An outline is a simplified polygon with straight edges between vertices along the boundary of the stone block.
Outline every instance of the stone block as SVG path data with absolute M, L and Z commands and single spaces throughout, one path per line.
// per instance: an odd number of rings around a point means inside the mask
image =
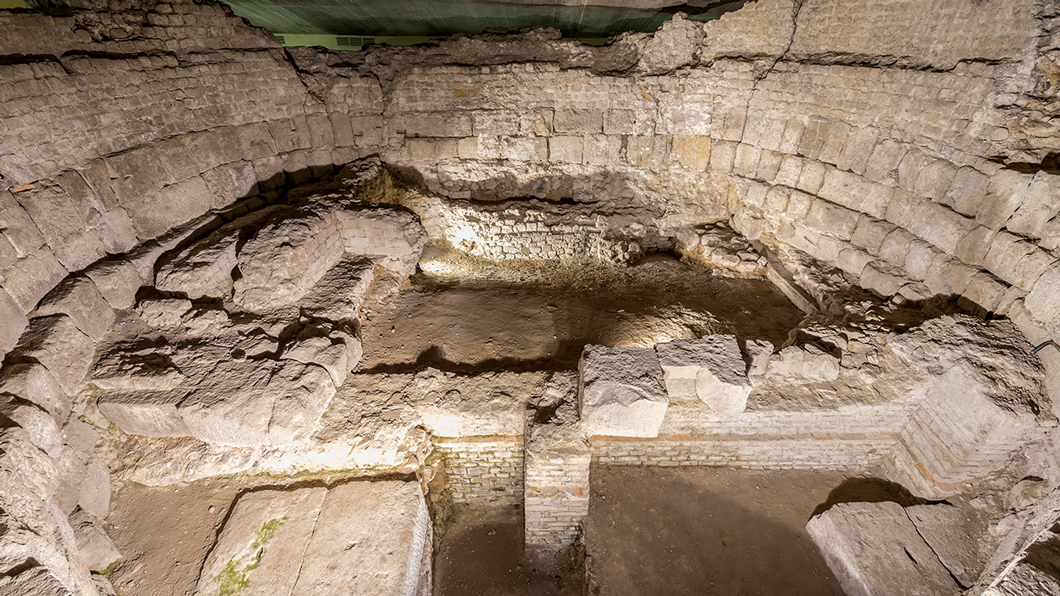
M 989 180 L 988 176 L 971 167 L 966 166 L 958 169 L 951 185 L 940 202 L 949 206 L 959 213 L 967 216 L 974 217 L 981 207 L 983 199 L 986 194 Z
M 872 261 L 874 257 L 870 254 L 861 250 L 854 248 L 849 248 L 840 251 L 836 264 L 841 269 L 846 272 L 859 278 L 864 270 L 865 266 Z
M 47 316 L 61 314 L 68 315 L 81 332 L 98 342 L 112 327 L 116 318 L 114 310 L 104 298 L 90 277 L 72 276 L 62 282 L 39 303 L 33 316 Z
M 61 265 L 48 246 L 43 246 L 32 254 L 19 260 L 16 264 L 2 274 L 2 287 L 21 309 L 23 313 L 29 313 L 43 297 L 67 275 L 67 270 Z
M 936 160 L 927 164 L 919 174 L 913 191 L 916 195 L 928 198 L 934 201 L 943 201 L 958 170 L 952 164 L 944 160 Z
M 1007 289 L 1006 285 L 1001 283 L 989 273 L 980 272 L 973 276 L 963 294 L 963 298 L 969 301 L 974 305 L 980 307 L 987 313 L 995 312 L 1001 301 Z
M 189 150 L 188 144 L 184 140 L 185 134 L 180 137 L 173 137 L 156 142 L 154 145 L 166 174 L 165 184 L 172 184 L 196 175 L 200 174 L 199 163 L 200 156 Z
M 405 136 L 410 137 L 441 138 L 458 138 L 474 136 L 472 117 L 467 113 L 431 113 L 433 114 L 407 116 L 405 120 Z
M 564 108 L 554 110 L 553 129 L 555 133 L 604 133 L 603 126 L 604 111 L 595 109 Z
M 13 247 L 19 257 L 24 257 L 37 251 L 44 243 L 44 237 L 39 230 L 29 215 L 8 190 L 0 190 L 0 231 Z
M 70 523 L 73 529 L 78 551 L 82 559 L 91 571 L 99 573 L 107 571 L 122 558 L 121 554 L 96 520 L 81 510 L 71 516 Z
M 669 137 L 664 135 L 656 135 L 652 136 L 631 136 L 626 138 L 626 161 L 631 165 L 656 169 L 666 166 L 669 149 Z
M 549 142 L 547 138 L 543 137 L 510 137 L 504 140 L 501 151 L 502 158 L 517 161 L 524 161 L 539 162 L 548 160 L 549 148 Z
M 756 175 L 761 155 L 761 148 L 743 143 L 739 143 L 736 148 L 736 152 L 734 157 L 733 170 L 734 174 L 748 178 L 752 178 Z
M 671 400 L 685 400 L 697 398 L 707 405 L 715 415 L 724 416 L 736 415 L 744 411 L 751 386 L 746 373 L 746 365 L 735 336 L 727 335 L 715 335 L 696 340 L 678 340 L 657 344 L 656 348 L 667 392 Z
M 267 122 L 257 122 L 237 127 L 237 134 L 243 159 L 250 161 L 276 155 L 279 151 Z
M 110 495 L 110 470 L 103 462 L 95 458 L 87 466 L 86 474 L 79 487 L 78 504 L 81 509 L 101 519 L 105 518 L 109 514 Z
M 52 373 L 67 395 L 76 395 L 79 386 L 87 374 L 94 358 L 95 342 L 79 330 L 71 318 L 63 314 L 32 319 L 30 325 L 9 357 L 15 362 L 39 362 Z
M 231 294 L 233 287 L 233 271 L 237 266 L 236 251 L 238 233 L 234 232 L 217 233 L 207 239 L 195 243 L 179 253 L 170 261 L 161 266 L 156 275 L 155 286 L 159 291 L 180 293 L 194 300 L 204 298 L 226 298 Z
M 820 233 L 828 235 L 844 240 L 850 240 L 857 226 L 859 219 L 859 213 L 855 211 L 819 199 L 813 203 L 806 217 L 806 226 Z
M 1038 171 L 1028 184 L 1020 187 L 1023 191 L 1018 199 L 1020 205 L 1005 224 L 1006 228 L 1015 233 L 1036 238 L 1042 238 L 1047 225 L 1060 211 L 1060 203 L 1055 198 L 1060 195 L 1060 176 L 1053 175 Z
M 88 269 L 85 274 L 95 285 L 97 289 L 110 306 L 115 310 L 121 311 L 132 307 L 135 303 L 135 295 L 141 285 L 141 280 L 138 272 L 131 262 L 124 260 L 119 261 L 104 261 L 97 264 Z
M 119 205 L 127 208 L 144 195 L 155 192 L 163 188 L 168 177 L 161 159 L 154 147 L 147 145 L 105 158 L 106 165 L 109 176 L 109 184 Z
M 663 383 L 663 375 L 655 350 L 648 348 L 607 348 L 589 345 L 585 348 L 580 363 L 580 417 L 588 435 L 647 437 L 656 437 L 669 403 Z
M 288 360 L 278 362 L 262 360 L 254 361 L 222 362 L 177 406 L 177 411 L 192 436 L 209 443 L 236 446 L 290 445 L 306 440 L 337 390 L 332 378 L 324 368 Z
M 527 111 L 519 113 L 519 133 L 524 135 L 543 136 L 547 136 L 551 134 L 553 130 L 553 110 L 549 109 Z
M 308 122 L 304 116 L 296 116 L 292 118 L 269 120 L 268 125 L 269 132 L 275 143 L 277 152 L 291 152 L 312 147 Z
M 836 164 L 838 169 L 852 172 L 859 175 L 863 175 L 870 157 L 876 145 L 879 134 L 879 130 L 873 127 L 864 127 L 852 132 L 846 142 Z
M 299 303 L 299 307 L 307 316 L 332 321 L 356 321 L 362 306 L 375 280 L 375 268 L 372 262 L 358 256 L 345 259 L 330 269 Z
M 0 392 L 16 396 L 41 408 L 58 420 L 64 420 L 70 412 L 72 407 L 71 401 L 54 376 L 42 364 L 30 363 L 11 363 L 4 366 L 0 373 Z
M 207 212 L 213 203 L 213 197 L 203 178 L 196 176 L 154 192 L 139 196 L 123 204 L 132 219 L 138 237 L 143 240 L 155 238 Z
M 895 226 L 887 222 L 877 220 L 869 216 L 860 217 L 857 225 L 851 237 L 852 244 L 866 250 L 871 254 L 878 254 L 881 246 L 884 240 L 889 234 L 895 230 Z
M 807 530 L 846 593 L 868 596 L 886 596 L 897 594 L 924 596 L 956 595 L 962 591 L 927 543 L 923 539 L 900 505 L 887 501 L 876 503 L 841 503 L 812 518 L 807 525 Z
M 239 160 L 204 171 L 201 176 L 212 197 L 211 207 L 216 208 L 224 207 L 241 198 L 257 194 L 257 175 L 252 162 Z
M 581 137 L 563 136 L 554 136 L 548 139 L 549 155 L 549 159 L 552 161 L 574 163 L 581 163 L 583 159 L 583 141 Z
M 346 594 L 415 594 L 420 592 L 421 568 L 425 549 L 430 547 L 430 520 L 419 482 L 384 481 L 380 482 L 349 482 L 328 491 L 305 553 L 293 594 L 319 594 L 323 596 Z
M 181 136 L 180 139 L 186 148 L 187 153 L 197 161 L 196 174 L 210 170 L 220 165 L 240 161 L 243 157 L 243 148 L 241 144 L 238 128 L 230 126 L 221 126 L 207 130 L 196 132 Z M 181 178 L 177 181 L 191 177 L 191 175 Z
M 26 210 L 61 264 L 69 271 L 79 271 L 107 254 L 106 248 L 97 234 L 91 232 L 67 193 L 57 185 L 41 186 L 17 193 L 16 198 Z
M 582 138 L 584 142 L 583 151 L 583 162 L 587 164 L 605 166 L 619 163 L 621 159 L 622 147 L 622 138 L 618 136 L 598 135 L 590 135 Z
M 926 285 L 933 295 L 950 296 L 957 296 L 963 294 L 976 272 L 974 268 L 965 265 L 958 260 L 950 257 L 945 257 L 936 261 L 933 267 L 929 268 L 924 279 Z
M 802 159 L 796 156 L 789 156 L 785 156 L 777 172 L 773 182 L 776 184 L 794 188 L 798 183 L 802 168 Z
M 1026 190 L 1029 186 L 1033 177 L 1028 174 L 1024 174 L 1011 170 L 1005 169 L 992 176 L 988 182 L 986 197 L 981 203 L 975 215 L 976 222 L 994 231 L 1001 229 L 1019 207 Z
M 427 233 L 415 215 L 406 211 L 379 208 L 367 210 L 342 210 L 334 212 L 338 223 L 343 250 L 350 257 L 362 256 L 369 259 L 386 270 L 391 276 L 401 280 L 413 274 L 421 252 L 427 240 Z
M 490 136 L 513 135 L 520 134 L 519 113 L 510 111 L 499 110 L 497 111 L 476 111 L 472 113 L 473 132 L 474 136 Z
M 764 383 L 775 384 L 802 384 L 833 381 L 838 377 L 840 367 L 838 358 L 827 353 L 812 345 L 803 345 L 799 346 L 790 346 L 773 355 L 769 360 L 763 379 Z
M 810 194 L 816 194 L 821 188 L 823 184 L 826 170 L 826 165 L 820 162 L 813 160 L 805 160 L 797 183 L 795 188 Z
M 26 400 L 5 393 L 0 395 L 0 414 L 16 424 L 26 432 L 32 443 L 53 458 L 60 457 L 63 444 L 62 432 L 52 415 L 42 408 Z
M 1060 263 L 1053 263 L 1042 275 L 1028 294 L 1025 301 L 1025 306 L 1035 319 L 1041 323 L 1052 326 L 1060 322 Z
M 732 171 L 736 149 L 736 143 L 727 141 L 713 141 L 709 160 L 710 170 L 719 173 L 728 173 Z
M 711 140 L 709 136 L 674 135 L 671 150 L 671 157 L 682 166 L 698 171 L 704 171 L 708 168 L 711 149 Z
M 98 398 L 97 407 L 102 414 L 126 434 L 158 438 L 169 437 L 190 436 L 191 432 L 175 408 L 183 399 L 187 392 L 178 390 L 166 391 L 119 391 L 109 390 Z
M 982 264 L 997 232 L 983 226 L 977 226 L 966 233 L 964 237 L 960 239 L 954 252 L 955 256 L 968 265 L 977 266 Z
M 885 297 L 893 296 L 907 281 L 886 264 L 879 261 L 874 261 L 866 266 L 862 273 L 860 281 L 861 286 Z
M 911 193 L 915 190 L 918 179 L 921 173 L 932 160 L 919 149 L 914 147 L 908 150 L 897 167 L 897 181 L 900 188 Z
M 360 342 L 351 336 L 344 334 L 331 334 L 331 336 L 300 337 L 287 345 L 280 359 L 287 359 L 307 364 L 315 364 L 325 369 L 331 377 L 336 387 L 341 387 L 350 371 L 355 367 L 362 354 L 362 350 Z
M 17 343 L 19 338 L 29 323 L 22 309 L 4 290 L 0 288 L 0 362 L 7 352 L 11 351 Z
M 327 489 L 323 488 L 304 488 L 290 491 L 265 490 L 246 493 L 237 501 L 201 571 L 197 594 L 219 596 L 238 592 L 247 596 L 269 594 L 289 596 L 293 594 L 300 569 L 304 563 L 305 550 L 313 534 Z M 340 548 L 350 546 L 344 543 Z
M 906 508 L 905 512 L 920 534 L 948 571 L 963 585 L 970 586 L 974 584 L 983 570 L 986 562 L 979 553 L 977 530 L 986 530 L 973 521 L 980 516 L 977 511 L 969 510 L 969 505 L 934 504 L 936 505 L 916 505 Z

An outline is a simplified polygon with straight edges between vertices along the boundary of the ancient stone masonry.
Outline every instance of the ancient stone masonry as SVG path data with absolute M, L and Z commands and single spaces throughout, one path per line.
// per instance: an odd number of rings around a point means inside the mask
M 829 556 L 871 593 L 852 534 L 861 526 L 894 530 L 897 546 L 943 565 L 901 570 L 952 587 L 1006 594 L 1040 581 L 1035 568 L 1018 560 L 1060 516 L 1055 403 L 1060 394 L 1060 183 L 1055 172 L 1059 14 L 1050 3 L 1026 0 L 854 2 L 850 0 L 758 0 L 707 24 L 675 17 L 654 34 L 624 34 L 594 48 L 541 29 L 354 53 L 281 48 L 273 37 L 244 23 L 219 4 L 183 1 L 97 6 L 78 1 L 62 12 L 0 10 L 0 72 L 0 426 L 1 592 L 108 594 L 104 572 L 119 555 L 99 525 L 109 510 L 110 475 L 159 485 L 231 473 L 382 468 L 412 473 L 437 451 L 456 501 L 524 506 L 528 545 L 551 553 L 575 544 L 587 504 L 589 463 L 833 468 L 877 473 L 926 498 L 960 497 L 1008 473 L 1023 480 L 1003 489 L 1005 518 L 993 522 L 974 573 L 954 562 L 925 530 L 941 510 L 832 509 L 812 524 L 839 545 Z M 391 297 L 412 273 L 427 241 L 492 261 L 592 258 L 621 263 L 645 251 L 674 249 L 690 260 L 786 282 L 801 308 L 847 319 L 807 324 L 783 347 L 720 336 L 647 348 L 589 348 L 577 383 L 546 372 L 458 374 L 440 371 L 351 373 L 363 354 L 357 323 L 366 300 Z M 830 289 L 858 286 L 901 304 L 955 296 L 966 309 L 1011 322 L 957 317 L 890 325 L 826 299 Z M 359 198 L 365 184 L 395 179 L 416 191 Z M 351 484 L 300 493 L 318 499 L 320 516 Z M 410 553 L 399 591 L 413 594 L 419 575 Z M 217 569 L 257 548 L 247 532 Z M 126 441 L 128 467 L 112 455 L 113 437 Z M 418 506 L 410 545 L 424 544 Z M 527 403 L 550 415 L 527 422 Z M 375 155 L 333 177 L 334 168 Z

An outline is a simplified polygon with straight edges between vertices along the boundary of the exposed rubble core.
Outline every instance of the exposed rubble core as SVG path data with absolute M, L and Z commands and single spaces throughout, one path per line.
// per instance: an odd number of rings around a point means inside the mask
M 1059 594 L 1054 529 L 1060 514 L 1060 464 L 1056 452 L 1060 391 L 1060 205 L 1056 7 L 1038 0 L 887 2 L 757 0 L 703 24 L 678 13 L 654 33 L 624 33 L 595 48 L 546 29 L 464 36 L 408 48 L 372 47 L 360 53 L 286 48 L 218 3 L 79 1 L 55 10 L 0 10 L 0 105 L 0 594 L 133 594 L 125 578 L 141 569 L 110 516 L 112 488 L 181 486 L 212 477 L 247 482 L 215 520 L 216 537 L 175 590 L 208 594 L 358 590 L 430 594 L 433 552 L 456 512 L 482 508 L 520 516 L 527 556 L 539 567 L 583 574 L 592 469 L 620 466 L 825 470 L 881 479 L 908 492 L 908 500 L 840 500 L 816 512 L 805 529 L 848 594 Z M 665 286 L 643 295 L 661 306 L 628 312 L 616 298 L 607 333 L 560 332 L 606 324 L 593 310 L 563 312 L 553 297 L 567 288 L 624 285 L 654 262 L 680 272 L 694 291 L 700 274 L 746 292 L 742 321 L 693 304 L 661 304 Z M 428 302 L 449 289 L 538 296 L 523 312 L 496 305 L 459 312 L 457 349 L 425 342 L 433 331 L 392 321 L 418 311 L 400 301 L 416 291 Z M 481 319 L 509 324 L 509 335 L 479 335 Z M 758 308 L 777 320 L 747 324 Z M 515 340 L 523 328 L 553 336 Z

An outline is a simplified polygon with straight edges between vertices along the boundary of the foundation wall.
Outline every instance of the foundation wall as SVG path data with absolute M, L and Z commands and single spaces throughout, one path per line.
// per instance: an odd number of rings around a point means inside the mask
M 445 468 L 454 504 L 474 506 L 505 507 L 522 507 L 524 488 L 523 473 L 524 459 L 522 436 L 502 437 L 486 437 L 462 437 L 458 439 L 436 438 L 436 448 L 445 456 Z

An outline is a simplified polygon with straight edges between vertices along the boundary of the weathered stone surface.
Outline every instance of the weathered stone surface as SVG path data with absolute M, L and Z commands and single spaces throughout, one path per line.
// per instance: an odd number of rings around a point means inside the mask
M 21 362 L 34 361 L 41 363 L 54 377 L 67 395 L 75 395 L 80 384 L 87 374 L 92 364 L 95 348 L 95 342 L 77 328 L 73 320 L 64 314 L 33 319 L 14 350 L 9 357 Z
M 735 336 L 727 335 L 715 335 L 696 340 L 679 340 L 657 344 L 656 349 L 670 399 L 686 399 L 697 398 L 707 404 L 715 415 L 735 415 L 744 410 L 752 386 L 746 374 L 746 366 Z
M 80 331 L 95 341 L 100 341 L 113 325 L 116 317 L 114 311 L 89 277 L 71 276 L 65 280 L 42 300 L 35 310 L 34 316 L 44 316 L 64 314 L 69 316 Z
M 48 247 L 41 248 L 19 260 L 15 265 L 3 273 L 2 287 L 20 307 L 24 313 L 29 313 L 43 297 L 67 275 L 67 270 L 62 266 Z
M 344 338 L 338 337 L 317 336 L 302 338 L 289 344 L 280 358 L 292 360 L 306 364 L 315 364 L 324 368 L 332 378 L 335 387 L 341 386 L 345 380 L 350 370 L 354 368 L 361 355 L 361 349 L 360 342 L 350 336 L 346 336 L 352 344 L 347 344 Z
M 970 586 L 974 584 L 985 567 L 986 560 L 982 553 L 984 549 L 981 541 L 989 544 L 989 540 L 982 540 L 985 529 L 982 522 L 976 518 L 981 514 L 967 506 L 955 506 L 947 504 L 917 505 L 906 508 L 905 512 L 916 527 L 917 531 L 924 539 L 946 568 L 962 586 Z
M 109 355 L 101 359 L 94 368 L 91 380 L 97 387 L 110 391 L 166 391 L 174 389 L 186 378 L 165 354 L 156 353 L 121 355 Z
M 307 316 L 333 321 L 355 321 L 375 279 L 375 267 L 372 262 L 358 256 L 345 258 L 327 272 L 300 302 L 299 306 Z
M 839 359 L 812 345 L 790 346 L 773 355 L 768 361 L 763 381 L 772 384 L 797 384 L 823 382 L 835 380 L 839 374 Z
M 961 590 L 920 534 L 901 506 L 892 502 L 876 503 L 841 503 L 812 518 L 807 525 L 807 530 L 847 594 L 854 596 L 879 596 L 901 594 L 924 596 L 957 595 Z
M 222 362 L 190 395 L 177 406 L 177 411 L 192 436 L 208 442 L 237 446 L 272 445 L 287 445 L 307 439 L 334 394 L 337 386 L 324 368 L 288 360 L 279 362 L 265 361 Z
M 1055 335 L 1060 329 L 1060 284 L 1060 263 L 1056 263 L 1043 273 L 1027 296 L 1025 302 L 1025 306 L 1033 315 L 1036 320 L 1052 328 Z
M 329 490 L 321 508 L 317 524 L 305 553 L 294 594 L 308 593 L 326 595 L 352 593 L 370 595 L 391 595 L 412 596 L 418 593 L 424 548 L 429 548 L 430 522 L 422 492 L 417 482 L 386 481 L 382 482 L 351 482 Z
M 406 211 L 391 209 L 371 208 L 373 209 L 346 209 L 335 212 L 340 228 L 343 247 L 347 255 L 359 255 L 369 258 L 384 268 L 396 279 L 404 279 L 413 273 L 423 247 L 427 240 L 427 234 L 415 215 Z
M 82 559 L 91 571 L 104 572 L 121 559 L 122 555 L 95 519 L 84 511 L 79 510 L 69 519 L 73 528 L 78 550 Z
M 215 545 L 203 567 L 197 591 L 200 596 L 230 594 L 236 591 L 248 595 L 291 595 L 303 563 L 306 548 L 318 522 L 319 512 L 327 491 L 323 488 L 307 488 L 291 491 L 267 490 L 247 493 L 236 503 Z
M 2 289 L 0 289 L 0 359 L 16 345 L 19 338 L 29 322 L 19 305 Z
M 192 303 L 187 299 L 160 299 L 143 301 L 136 307 L 140 317 L 146 324 L 156 327 L 172 327 L 180 324 L 184 315 L 192 309 Z
M 36 566 L 13 577 L 7 576 L 0 578 L 0 595 L 5 596 L 70 596 L 71 591 L 51 573 L 47 567 Z
M 0 414 L 12 421 L 26 432 L 33 444 L 53 458 L 60 456 L 63 442 L 61 430 L 53 417 L 45 410 L 27 401 L 8 394 L 0 394 Z
M 85 275 L 95 283 L 97 289 L 114 310 L 121 311 L 132 307 L 135 303 L 135 296 L 142 283 L 138 271 L 130 261 L 121 260 L 119 261 L 105 261 L 97 264 L 86 270 Z
M 996 585 L 983 592 L 983 596 L 1060 596 L 1060 584 L 1054 576 L 1032 565 L 1025 563 L 1020 563 Z
M 159 269 L 155 279 L 155 287 L 161 291 L 181 293 L 194 300 L 204 298 L 225 298 L 231 294 L 233 286 L 232 273 L 236 266 L 236 244 L 238 240 L 238 234 L 229 232 L 194 244 L 181 252 Z
M 175 390 L 166 392 L 120 391 L 109 391 L 100 397 L 97 405 L 101 413 L 111 422 L 127 434 L 154 437 L 189 436 L 191 432 L 175 408 L 186 395 L 186 391 Z
M 101 519 L 105 518 L 109 512 L 110 496 L 110 471 L 102 461 L 95 459 L 87 467 L 86 475 L 80 486 L 78 504 L 81 509 Z
M 69 271 L 78 271 L 106 255 L 106 249 L 98 236 L 90 231 L 65 191 L 57 185 L 42 186 L 27 191 L 17 193 L 16 197 L 29 214 L 62 265 Z
M 0 372 L 0 393 L 7 393 L 28 401 L 43 409 L 58 420 L 64 420 L 71 410 L 72 405 L 70 399 L 53 374 L 41 364 L 29 363 L 7 364 Z
M 588 435 L 656 437 L 669 403 L 663 381 L 663 374 L 657 354 L 650 348 L 608 348 L 590 345 L 585 347 L 579 364 L 580 378 L 580 417 Z

